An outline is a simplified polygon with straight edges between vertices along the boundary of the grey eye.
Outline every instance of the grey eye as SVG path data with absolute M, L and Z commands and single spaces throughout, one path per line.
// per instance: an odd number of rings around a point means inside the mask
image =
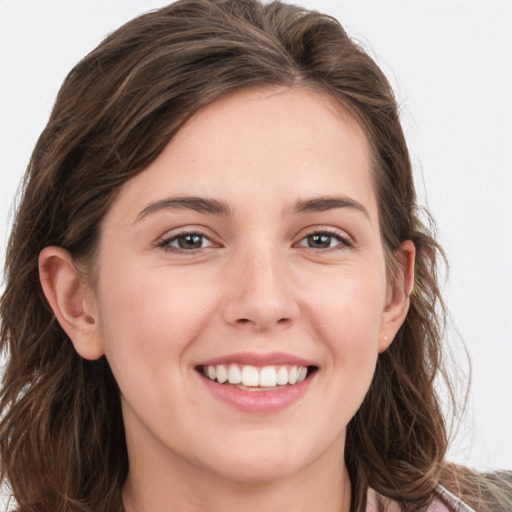
M 339 248 L 350 247 L 351 245 L 349 241 L 342 236 L 334 233 L 326 232 L 316 232 L 308 235 L 301 239 L 298 245 L 304 247 L 321 250 L 322 249 Z
M 173 240 L 170 245 L 174 245 L 174 241 L 180 249 L 197 249 L 202 248 L 205 238 L 203 235 L 195 234 L 187 234 L 185 235 L 181 235 L 177 237 Z
M 333 240 L 333 236 L 326 234 L 314 234 L 306 236 L 307 245 L 312 248 L 320 249 L 327 248 L 331 247 L 331 244 Z
M 163 239 L 158 245 L 166 250 L 173 251 L 190 251 L 202 249 L 213 246 L 215 244 L 205 235 L 200 233 L 188 232 L 185 232 Z

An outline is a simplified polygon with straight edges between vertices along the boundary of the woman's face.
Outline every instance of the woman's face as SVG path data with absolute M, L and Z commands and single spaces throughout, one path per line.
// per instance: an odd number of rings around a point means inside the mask
M 123 187 L 103 222 L 95 300 L 99 341 L 120 387 L 131 468 L 143 465 L 195 468 L 239 481 L 260 481 L 291 475 L 328 457 L 342 458 L 346 426 L 359 407 L 370 385 L 379 351 L 386 350 L 403 318 L 404 297 L 388 286 L 380 234 L 376 199 L 372 185 L 368 144 L 358 126 L 319 94 L 300 90 L 258 91 L 249 90 L 226 97 L 197 113 L 151 166 Z

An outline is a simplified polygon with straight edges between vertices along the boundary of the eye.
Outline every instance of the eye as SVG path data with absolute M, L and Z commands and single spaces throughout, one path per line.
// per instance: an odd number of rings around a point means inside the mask
M 158 246 L 171 251 L 190 251 L 199 250 L 208 247 L 214 246 L 214 243 L 207 237 L 203 233 L 188 232 L 180 233 L 162 240 L 158 244 Z
M 299 241 L 298 245 L 302 247 L 306 247 L 314 249 L 322 249 L 343 248 L 352 247 L 352 244 L 349 239 L 338 233 L 324 231 L 322 232 L 317 232 L 309 234 Z

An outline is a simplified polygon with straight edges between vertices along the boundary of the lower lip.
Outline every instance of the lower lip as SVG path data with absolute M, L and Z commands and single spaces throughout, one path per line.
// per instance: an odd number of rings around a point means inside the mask
M 314 376 L 314 374 L 310 376 L 300 383 L 283 387 L 268 391 L 249 391 L 241 389 L 231 385 L 221 384 L 198 374 L 206 387 L 214 397 L 243 412 L 258 414 L 265 414 L 276 413 L 285 409 L 300 399 L 307 391 Z

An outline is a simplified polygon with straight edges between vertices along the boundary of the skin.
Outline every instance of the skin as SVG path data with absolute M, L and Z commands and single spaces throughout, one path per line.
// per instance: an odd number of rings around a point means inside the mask
M 322 95 L 306 90 L 246 90 L 227 97 L 198 112 L 147 169 L 123 187 L 103 221 L 101 243 L 97 260 L 98 277 L 93 286 L 77 276 L 71 257 L 60 247 L 47 247 L 40 256 L 41 280 L 48 300 L 79 354 L 90 359 L 106 355 L 120 387 L 131 469 L 123 494 L 127 512 L 179 510 L 183 512 L 252 510 L 287 511 L 349 511 L 350 484 L 343 460 L 346 426 L 363 400 L 372 379 L 378 354 L 388 347 L 406 315 L 413 279 L 414 245 L 407 240 L 396 254 L 405 269 L 393 288 L 386 274 L 367 140 L 355 122 Z M 211 396 L 195 367 L 203 360 L 240 352 L 264 354 L 278 351 L 305 358 L 318 367 L 305 394 L 288 408 L 273 414 L 244 413 Z M 190 196 L 221 201 L 230 213 L 217 214 L 164 206 L 165 199 Z M 348 199 L 348 205 L 316 211 L 296 211 L 298 202 L 333 196 Z M 180 249 L 181 235 L 200 232 L 200 249 Z M 325 233 L 327 244 L 311 246 L 314 234 Z

